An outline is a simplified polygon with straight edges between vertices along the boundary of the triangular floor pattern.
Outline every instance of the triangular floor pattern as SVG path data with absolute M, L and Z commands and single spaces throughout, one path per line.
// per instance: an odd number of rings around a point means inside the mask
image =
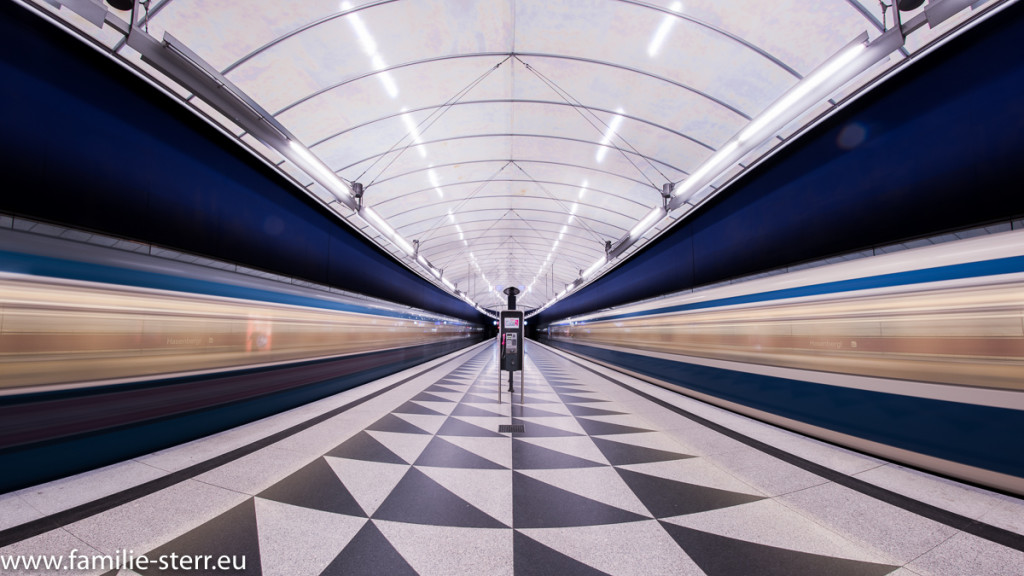
M 697 520 L 684 527 L 670 520 L 717 510 L 736 510 L 765 499 L 762 495 L 709 486 L 699 477 L 661 477 L 635 471 L 636 466 L 698 460 L 666 435 L 660 449 L 649 447 L 657 426 L 637 426 L 642 420 L 602 393 L 602 389 L 556 354 L 537 346 L 528 347 L 524 403 L 519 405 L 519 376 L 513 405 L 507 394 L 497 403 L 498 378 L 489 346 L 441 378 L 419 386 L 360 431 L 338 439 L 336 446 L 237 506 L 153 550 L 149 554 L 236 554 L 246 557 L 246 574 L 282 573 L 315 575 L 457 573 L 602 575 L 607 574 L 708 574 L 714 576 L 749 574 L 884 574 L 899 568 L 875 562 L 819 555 L 766 543 L 752 542 L 703 531 Z M 498 433 L 498 424 L 523 424 L 524 433 Z M 289 549 L 303 557 L 289 557 Z

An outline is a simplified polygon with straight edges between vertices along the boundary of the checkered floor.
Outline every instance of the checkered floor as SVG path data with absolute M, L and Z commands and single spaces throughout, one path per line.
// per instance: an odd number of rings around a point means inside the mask
M 517 374 L 514 403 L 505 391 L 501 402 L 492 346 L 478 348 L 428 381 L 416 381 L 394 388 L 387 412 L 367 413 L 357 429 L 346 425 L 362 412 L 348 411 L 310 431 L 315 442 L 295 437 L 235 463 L 231 471 L 195 478 L 188 487 L 173 487 L 44 535 L 20 551 L 61 550 L 77 544 L 84 550 L 132 549 L 135 555 L 232 555 L 246 558 L 245 574 L 287 575 L 430 574 L 583 574 L 833 575 L 918 574 L 907 569 L 908 559 L 850 528 L 801 511 L 799 504 L 782 504 L 765 485 L 745 480 L 708 454 L 737 452 L 707 430 L 669 431 L 650 408 L 653 403 L 586 370 L 540 345 L 530 346 L 523 389 Z M 144 516 L 177 509 L 179 527 L 171 531 L 149 527 Z M 231 477 L 249 475 L 266 479 L 255 488 L 233 488 Z M 929 549 L 952 537 L 951 531 L 938 533 Z M 501 433 L 499 426 L 523 425 L 523 432 Z M 159 574 L 158 570 L 106 572 L 106 574 Z M 293 452 L 299 447 L 320 446 L 300 458 Z M 863 514 L 836 509 L 835 514 Z M 716 442 L 717 450 L 700 449 Z
M 694 456 L 607 398 L 552 353 L 536 349 L 521 403 L 519 391 L 498 401 L 496 373 L 488 350 L 479 354 L 335 448 L 259 494 L 148 554 L 243 554 L 259 561 L 264 574 L 294 574 L 296 555 L 304 560 L 308 574 L 638 574 L 751 574 L 801 574 L 864 575 L 889 573 L 898 567 L 813 552 L 801 533 L 746 539 L 724 536 L 715 528 L 724 522 L 743 522 L 746 507 L 755 512 L 763 497 L 751 490 L 723 489 L 700 482 L 700 467 L 686 465 Z M 524 433 L 502 434 L 496 430 L 508 423 L 524 425 Z M 321 560 L 318 568 L 308 562 L 314 555 Z

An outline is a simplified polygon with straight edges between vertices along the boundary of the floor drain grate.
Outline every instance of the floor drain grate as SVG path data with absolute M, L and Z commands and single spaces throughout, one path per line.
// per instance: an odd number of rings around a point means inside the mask
M 498 433 L 525 433 L 524 425 L 499 425 Z

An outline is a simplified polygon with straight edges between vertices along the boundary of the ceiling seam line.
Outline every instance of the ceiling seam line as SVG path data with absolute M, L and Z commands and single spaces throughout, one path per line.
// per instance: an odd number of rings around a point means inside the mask
M 507 57 L 512 53 L 504 52 L 480 52 L 464 54 L 453 54 L 421 59 L 388 66 L 380 69 L 375 69 L 370 72 L 360 73 L 314 91 L 290 103 L 273 113 L 274 116 L 288 112 L 294 108 L 328 92 L 354 82 L 380 74 L 391 72 L 399 69 L 449 60 L 478 58 Z
M 766 50 L 759 47 L 741 37 L 697 18 L 680 13 L 651 4 L 637 0 L 614 0 L 625 4 L 629 4 L 657 11 L 692 23 L 726 37 L 754 52 L 760 55 L 799 80 L 804 77 L 794 69 Z
M 607 227 L 614 230 L 614 234 L 621 234 L 626 232 L 630 229 L 623 228 L 596 218 L 580 218 L 596 221 L 602 223 Z M 408 228 L 433 219 L 434 218 L 424 218 L 402 225 L 401 229 Z M 555 214 L 562 215 L 562 212 L 557 212 L 553 210 L 541 210 L 534 208 L 526 210 L 530 212 L 539 212 L 543 214 Z M 557 229 L 563 225 L 569 225 L 542 220 L 545 224 L 552 224 L 552 228 Z M 572 227 L 572 231 L 586 231 L 581 227 Z M 482 219 L 480 220 L 472 220 L 473 223 L 489 220 Z M 444 238 L 444 236 L 437 237 L 432 235 L 431 239 Z M 470 213 L 487 211 L 485 210 L 475 210 Z M 481 232 L 485 232 L 495 227 L 489 227 Z M 502 209 L 500 208 L 493 208 L 494 212 Z M 552 234 L 557 234 L 553 229 Z
M 570 163 L 530 159 L 518 159 L 517 162 L 531 164 L 548 164 L 595 172 L 612 177 L 619 178 L 641 185 L 647 185 L 644 182 L 613 172 L 605 170 L 600 170 L 583 165 Z M 487 159 L 448 163 L 435 165 L 434 168 L 440 168 L 481 163 L 485 163 L 508 162 L 507 158 L 493 159 Z M 428 170 L 424 168 L 412 170 L 377 181 L 381 184 L 395 179 L 413 175 Z M 611 194 L 597 189 L 593 190 L 605 194 Z M 563 184 L 567 186 L 578 187 L 574 184 Z M 550 181 L 551 184 L 562 184 L 558 182 Z
M 353 82 L 379 74 L 396 70 L 402 68 L 456 59 L 471 58 L 484 58 L 516 55 L 526 57 L 565 60 L 608 67 L 648 77 L 657 81 L 662 82 L 691 93 L 731 112 L 747 121 L 751 120 L 750 116 L 737 108 L 692 86 L 636 68 L 608 61 L 563 54 L 532 52 L 518 52 L 514 53 L 494 52 L 480 52 L 482 53 L 455 54 L 423 59 L 390 66 L 355 76 L 316 91 L 271 114 L 275 116 L 286 112 L 296 106 L 327 92 Z
M 431 253 L 432 257 L 432 261 L 436 258 L 449 258 L 448 254 L 454 254 L 451 258 L 453 259 L 465 253 L 466 249 L 461 240 L 449 240 L 442 244 L 443 248 L 436 248 Z M 539 246 L 546 246 L 550 247 L 551 243 L 541 242 L 533 237 L 527 238 L 523 237 L 520 241 Z M 583 253 L 587 251 L 580 244 L 566 243 L 566 248 L 576 247 L 575 252 Z M 508 230 L 519 230 L 518 228 Z M 483 244 L 479 244 L 476 246 L 483 246 Z
M 462 101 L 452 104 L 452 106 L 468 106 L 486 104 L 531 104 L 573 107 L 571 103 L 548 100 L 523 99 L 493 99 Z M 694 137 L 659 123 L 634 115 L 623 114 L 622 117 L 638 122 L 643 123 L 685 139 L 712 152 L 716 149 L 708 144 Z M 360 123 L 331 134 L 311 144 L 310 148 L 314 147 L 327 141 L 344 135 L 355 130 L 369 126 L 375 123 L 389 120 L 401 115 L 401 113 L 382 116 Z M 616 111 L 580 104 L 589 111 L 597 111 L 615 115 Z M 408 112 L 418 112 L 442 106 L 438 105 L 424 106 L 408 110 Z
M 330 14 L 319 19 L 300 26 L 264 44 L 227 66 L 221 73 L 225 76 L 229 73 L 265 51 L 306 31 L 331 21 L 348 15 L 395 2 L 400 0 L 377 0 L 346 10 Z M 730 39 L 762 56 L 798 79 L 803 78 L 800 74 L 773 55 L 735 35 L 701 20 L 657 7 L 648 3 L 635 0 L 616 0 L 623 3 L 630 4 L 672 15 L 687 21 Z M 513 47 L 516 38 L 513 33 Z
M 621 227 L 598 219 L 587 218 L 586 220 L 593 220 L 615 230 L 617 234 L 627 232 L 628 228 Z M 560 216 L 564 216 L 564 212 L 542 209 L 528 208 L 530 209 L 520 209 L 532 212 L 537 212 L 545 214 L 554 214 Z M 402 225 L 399 229 L 403 229 L 436 219 L 432 217 L 419 220 Z M 473 213 L 502 210 L 504 208 L 492 208 L 494 209 L 474 210 L 469 213 Z M 424 230 L 433 232 L 435 227 Z M 612 211 L 608 209 L 603 209 L 606 211 Z M 444 216 L 439 219 L 443 220 Z M 480 222 L 478 220 L 473 222 Z
M 348 10 L 344 10 L 330 14 L 317 20 L 307 23 L 268 42 L 247 54 L 240 59 L 231 64 L 220 73 L 225 76 L 238 67 L 247 62 L 261 53 L 301 33 L 330 21 L 371 8 L 399 1 L 400 0 L 379 0 L 366 3 Z
M 599 212 L 604 212 L 617 215 L 621 215 L 623 213 L 612 208 L 590 204 L 583 204 L 589 209 Z M 597 217 L 585 217 L 572 214 L 578 219 L 585 221 L 596 221 L 619 230 L 625 230 L 628 228 L 624 228 L 610 224 Z M 499 209 L 501 208 L 481 208 L 476 210 L 461 211 L 460 214 L 465 214 L 470 215 Z M 391 217 L 400 217 L 423 209 L 421 206 L 392 214 Z M 544 210 L 533 208 L 532 211 L 547 212 L 563 216 L 567 213 L 563 211 Z M 409 226 L 434 219 L 431 217 L 411 222 L 403 226 Z M 487 198 L 514 198 L 519 196 L 507 194 L 500 196 L 490 196 Z M 641 203 L 629 200 L 633 204 L 649 211 L 649 207 Z M 532 200 L 547 200 L 542 196 L 536 196 L 526 197 Z M 502 183 L 502 179 L 492 181 L 480 181 L 485 183 L 497 181 Z M 565 223 L 573 228 L 579 227 Z M 521 179 L 514 182 L 523 182 Z
M 452 254 L 435 254 L 431 258 L 437 260 L 446 259 L 445 263 L 438 268 L 446 270 L 459 269 L 461 261 L 466 263 L 465 250 Z M 485 275 L 484 268 L 492 265 L 494 261 L 501 259 L 500 252 L 496 257 L 493 253 L 498 252 L 508 244 L 508 238 L 494 247 L 488 246 L 488 254 L 470 262 L 476 262 L 476 266 L 481 266 L 481 273 Z M 593 255 L 576 250 L 565 252 L 559 251 L 558 261 L 573 267 L 577 272 L 580 268 L 579 259 L 592 259 Z M 528 261 L 521 266 L 531 274 L 538 272 L 551 262 L 541 264 L 540 270 L 536 268 Z M 543 247 L 536 247 L 525 255 L 536 258 L 536 262 L 545 262 L 545 258 L 536 257 L 537 252 L 543 253 Z M 446 274 L 448 278 L 454 280 L 455 278 Z M 566 277 L 559 273 L 559 279 Z M 448 253 L 455 252 L 449 249 Z M 525 244 L 523 250 L 526 251 Z
M 551 135 L 541 134 L 510 134 L 493 133 L 489 134 L 470 134 L 423 142 L 420 146 L 447 142 L 477 138 L 497 138 L 509 136 L 532 138 L 552 139 L 591 145 L 596 145 L 595 141 L 582 140 L 582 139 Z M 341 172 L 377 157 L 383 155 L 383 153 L 377 153 L 358 160 L 340 168 L 336 172 Z M 657 158 L 645 156 L 645 159 L 651 160 L 682 174 L 690 174 L 686 171 Z

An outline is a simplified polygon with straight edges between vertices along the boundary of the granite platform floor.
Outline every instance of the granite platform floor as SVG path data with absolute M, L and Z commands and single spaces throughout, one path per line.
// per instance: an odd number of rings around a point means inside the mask
M 315 403 L 199 441 L 64 480 L 0 496 L 0 559 L 47 555 L 65 560 L 61 570 L 0 570 L 4 574 L 169 574 L 236 573 L 273 575 L 448 574 L 616 574 L 801 575 L 1024 574 L 1024 501 L 956 483 L 799 436 L 707 405 L 531 342 L 522 388 L 499 399 L 494 345 L 487 343 Z M 67 570 L 71 549 L 80 557 L 231 557 L 226 570 L 95 569 Z

